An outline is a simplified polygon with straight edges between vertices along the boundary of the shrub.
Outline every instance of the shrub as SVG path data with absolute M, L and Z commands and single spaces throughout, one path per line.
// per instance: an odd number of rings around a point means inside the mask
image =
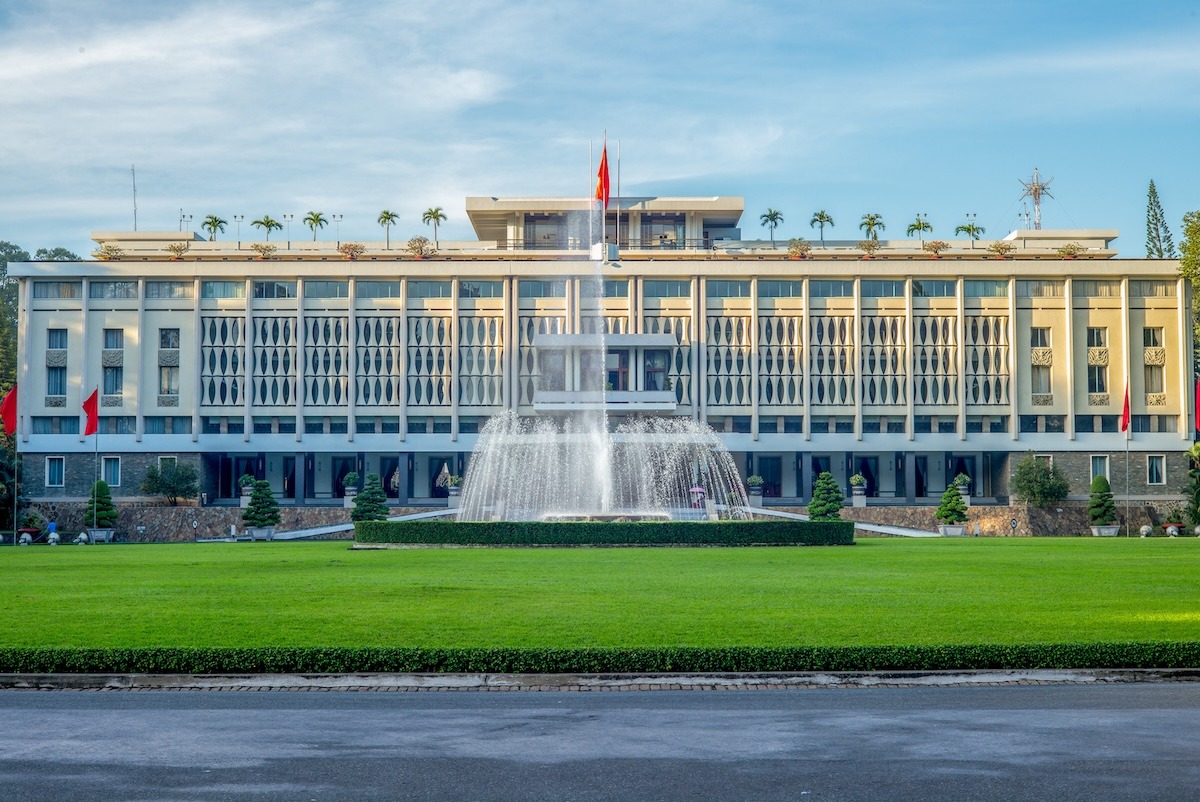
M 808 506 L 808 513 L 812 521 L 835 521 L 840 520 L 840 513 L 846 497 L 830 472 L 826 471 L 821 473 L 818 477 L 814 491 L 813 499 Z
M 1034 507 L 1043 508 L 1065 499 L 1069 492 L 1069 484 L 1059 467 L 1035 457 L 1030 453 L 1026 453 L 1018 463 L 1012 478 L 1011 486 L 1014 497 L 1021 501 Z
M 342 478 L 342 485 L 345 490 L 356 490 L 360 481 L 360 475 L 355 471 L 350 471 Z
M 859 242 L 856 246 L 859 250 L 863 251 L 865 257 L 872 257 L 880 248 L 880 243 L 876 240 L 868 239 Z
M 949 249 L 949 244 L 945 241 L 937 240 L 933 240 L 924 243 L 922 247 L 927 252 L 937 256 L 944 250 Z
M 346 260 L 356 260 L 366 252 L 365 246 L 359 243 L 348 242 L 338 246 L 338 250 Z
M 789 241 L 788 250 L 789 257 L 803 258 L 809 255 L 812 250 L 812 244 L 803 238 L 794 238 Z
M 1088 508 L 1089 521 L 1092 526 L 1109 526 L 1117 521 L 1117 511 L 1109 481 L 1103 475 L 1098 475 L 1091 481 Z
M 1017 247 L 1012 243 L 1007 241 L 1000 240 L 992 243 L 988 246 L 987 250 L 998 258 L 1004 258 Z
M 745 483 L 747 487 L 761 487 L 765 482 L 764 478 L 761 475 L 753 474 L 746 478 Z
M 264 480 L 257 480 L 254 484 L 254 488 L 249 504 L 242 512 L 243 523 L 248 527 L 259 528 L 277 526 L 280 522 L 281 518 L 278 504 L 271 490 L 269 481 Z
M 104 480 L 98 480 L 93 486 L 86 506 L 84 524 L 87 526 L 102 529 L 112 528 L 117 521 L 118 515 L 112 500 L 110 488 Z
M 436 251 L 427 237 L 417 235 L 407 241 L 406 248 L 411 255 L 418 258 L 424 258 L 434 255 Z
M 248 473 L 242 475 L 238 480 L 238 488 L 253 487 L 256 481 L 256 477 Z
M 147 470 L 140 489 L 148 495 L 165 496 L 170 506 L 177 506 L 179 499 L 195 498 L 198 493 L 198 480 L 196 468 L 189 464 L 173 463 L 160 468 L 154 464 Z
M 277 246 L 264 243 L 255 243 L 250 246 L 252 251 L 256 252 L 260 260 L 269 260 L 273 258 L 277 251 Z
M 1189 460 L 1188 481 L 1184 488 L 1184 493 L 1186 501 L 1185 512 L 1187 522 L 1191 527 L 1200 526 L 1200 443 L 1196 443 L 1188 452 Z
M 351 519 L 356 522 L 361 521 L 385 521 L 389 513 L 384 492 L 378 474 L 368 472 L 363 490 L 356 496 L 354 507 L 351 514 Z
M 124 251 L 120 247 L 110 244 L 103 244 L 91 253 L 96 259 L 104 261 L 120 259 L 124 256 Z
M 963 523 L 967 520 L 967 509 L 957 482 L 952 482 L 945 490 L 935 514 L 935 520 L 946 525 L 955 525 Z
M 1056 253 L 1059 257 L 1066 258 L 1074 258 L 1086 250 L 1083 246 L 1076 242 L 1069 242 L 1056 249 Z
M 175 259 L 182 259 L 185 254 L 190 250 L 190 244 L 186 242 L 177 242 L 166 245 L 165 250 Z

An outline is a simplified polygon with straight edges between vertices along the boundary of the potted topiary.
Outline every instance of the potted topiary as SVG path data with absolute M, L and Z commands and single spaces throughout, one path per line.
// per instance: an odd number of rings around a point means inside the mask
M 278 504 L 271 489 L 269 481 L 264 480 L 255 480 L 249 505 L 242 511 L 242 518 L 246 528 L 246 532 L 252 540 L 272 540 L 275 533 L 275 528 L 280 522 L 281 518 Z
M 104 480 L 98 480 L 93 486 L 85 509 L 84 522 L 88 536 L 91 542 L 112 542 L 114 535 L 114 526 L 119 518 L 112 500 L 110 488 Z
M 463 478 L 461 475 L 451 474 L 447 476 L 445 486 L 447 491 L 448 501 L 448 507 L 459 507 L 459 498 L 461 494 Z
M 1110 484 L 1106 477 L 1098 475 L 1091 481 L 1088 511 L 1090 526 L 1093 536 L 1105 536 L 1110 537 L 1119 535 L 1120 528 L 1117 524 L 1117 511 Z
M 924 251 L 930 254 L 933 259 L 940 259 L 940 253 L 950 247 L 947 242 L 939 240 L 933 240 L 924 243 L 922 247 Z
M 238 484 L 240 491 L 240 506 L 244 508 L 248 507 L 256 479 L 253 475 L 247 473 L 242 475 L 238 480 Z
M 789 241 L 788 248 L 788 254 L 790 259 L 797 260 L 808 258 L 812 250 L 812 244 L 803 238 L 794 238 Z
M 953 482 L 947 486 L 934 517 L 939 523 L 939 532 L 944 537 L 963 537 L 966 533 L 967 510 L 957 484 Z
M 849 482 L 851 489 L 852 506 L 857 507 L 866 507 L 866 491 L 867 479 L 860 473 L 856 473 L 850 477 Z
M 995 256 L 995 258 L 1003 260 L 1009 258 L 1009 254 L 1014 251 L 1016 246 L 1011 242 L 1001 240 L 992 242 L 988 247 L 987 251 Z
M 844 493 L 830 472 L 826 471 L 819 474 L 814 490 L 813 497 L 807 509 L 811 521 L 830 521 L 841 520 L 840 511 L 844 504 Z
M 351 516 L 352 521 L 386 520 L 389 513 L 384 492 L 378 474 L 368 472 L 362 491 L 357 494 Z
M 358 487 L 360 480 L 360 476 L 356 471 L 351 471 L 346 474 L 342 480 L 342 484 L 344 491 L 344 508 L 353 508 L 356 495 L 358 494 Z
M 971 477 L 964 473 L 960 473 L 953 479 L 953 484 L 958 490 L 962 498 L 965 508 L 970 508 L 971 504 Z
M 764 480 L 761 475 L 753 474 L 747 477 L 745 482 L 751 506 L 762 507 L 762 500 Z
M 1178 504 L 1172 504 L 1166 511 L 1162 525 L 1165 534 L 1171 537 L 1177 537 L 1183 530 L 1183 525 L 1184 515 L 1183 510 Z

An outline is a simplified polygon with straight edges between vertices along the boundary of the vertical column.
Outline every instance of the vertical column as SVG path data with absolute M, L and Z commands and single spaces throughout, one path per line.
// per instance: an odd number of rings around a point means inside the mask
M 752 276 L 750 289 L 751 307 L 750 353 L 752 406 L 751 428 L 752 440 L 757 441 L 759 437 L 759 400 L 760 396 L 759 387 L 759 318 L 757 276 Z
M 698 336 L 695 342 L 694 352 L 695 356 L 697 381 L 695 385 L 698 396 L 699 420 L 707 423 L 707 320 L 707 313 L 705 297 L 706 291 L 705 279 L 701 277 L 692 277 L 692 297 L 693 313 L 698 321 Z
M 243 395 L 244 441 L 248 441 L 253 428 L 251 412 L 253 393 L 254 333 L 253 308 L 253 280 L 248 277 L 245 282 L 245 296 L 244 329 L 245 334 L 243 368 Z M 297 432 L 301 431 L 302 427 L 298 418 Z
M 503 347 L 501 355 L 502 383 L 502 406 L 507 410 L 516 409 L 513 397 L 514 384 L 512 375 L 517 345 L 514 337 L 516 329 L 514 323 L 514 279 L 510 276 L 504 278 L 504 298 L 502 326 L 503 334 Z
M 1066 327 L 1066 346 L 1065 351 L 1067 383 L 1067 395 L 1066 418 L 1064 430 L 1069 440 L 1075 440 L 1075 424 L 1074 426 L 1076 388 L 1075 381 L 1074 320 L 1072 279 L 1068 276 L 1064 280 L 1064 307 Z M 1084 355 L 1084 364 L 1086 367 L 1086 349 Z
M 295 503 L 302 506 L 307 496 L 307 458 L 308 456 L 306 452 L 295 452 L 294 456 L 295 460 L 295 467 L 294 471 L 295 475 Z
M 905 486 L 904 490 L 907 503 L 911 505 L 915 503 L 916 499 L 916 454 L 910 450 L 904 453 L 905 467 Z
M 308 335 L 306 330 L 304 310 L 305 296 L 305 284 L 303 278 L 297 278 L 295 329 L 296 357 L 293 362 L 295 389 L 295 406 L 296 428 L 299 433 L 304 427 L 304 420 L 305 408 L 304 398 L 306 387 L 304 365 L 307 361 L 306 339 Z M 347 439 L 352 439 L 352 429 L 347 425 Z M 246 430 L 250 432 L 251 426 L 248 420 Z
M 80 374 L 80 395 L 77 403 L 81 404 L 84 399 L 91 394 L 93 381 L 89 367 L 91 360 L 91 355 L 89 331 L 90 325 L 89 315 L 90 297 L 90 280 L 84 277 L 81 288 L 81 314 L 82 320 L 80 350 L 81 357 Z M 76 411 L 80 419 L 79 428 L 79 442 L 85 442 L 84 434 L 86 421 L 84 412 L 80 409 Z M 28 433 L 26 428 L 22 431 L 27 442 Z
M 459 294 L 460 282 L 455 278 L 451 278 L 451 315 L 450 328 L 451 348 L 450 352 L 451 368 L 450 403 L 451 429 L 450 438 L 452 442 L 457 441 L 459 430 L 459 362 L 460 358 L 459 317 Z
M 408 496 L 411 479 L 411 468 L 410 466 L 411 454 L 407 452 L 400 452 L 397 467 L 397 500 L 398 504 L 403 505 L 407 504 L 411 498 Z
M 811 303 L 809 279 L 804 276 L 802 283 L 803 306 L 802 311 L 802 345 L 800 357 L 803 391 L 802 395 L 803 411 L 802 431 L 803 441 L 811 441 L 811 414 L 812 374 L 810 370 L 810 357 L 812 348 L 811 337 L 810 307 Z M 811 481 L 805 484 L 805 493 L 811 492 Z M 811 463 L 807 472 L 811 475 Z M 807 462 L 812 463 L 810 458 Z
M 157 352 L 145 326 L 145 278 L 138 278 L 138 289 L 137 329 L 139 333 L 138 341 L 137 378 L 137 396 L 135 406 L 135 442 L 141 442 L 144 431 L 144 400 L 150 388 L 157 390 Z M 146 358 L 151 354 L 155 355 L 154 366 L 147 377 Z
M 400 347 L 399 351 L 398 368 L 401 382 L 399 392 L 399 419 L 398 432 L 399 440 L 403 442 L 406 438 L 407 430 L 407 414 L 408 380 L 407 374 L 408 362 L 408 339 L 409 335 L 407 325 L 407 281 L 406 277 L 400 277 L 401 290 L 400 295 L 399 339 Z
M 906 354 L 905 359 L 906 385 L 906 420 L 905 424 L 907 440 L 915 441 L 915 387 L 916 383 L 915 366 L 915 329 L 913 295 L 913 283 L 910 276 L 906 281 L 905 335 Z M 957 281 L 959 297 L 962 297 L 962 278 Z
M 802 502 L 806 502 L 811 500 L 813 482 L 812 455 L 806 452 L 798 452 L 799 467 L 798 476 L 798 485 L 796 493 Z
M 967 391 L 966 372 L 965 311 L 964 282 L 961 277 L 956 282 L 957 323 L 956 321 L 957 357 L 956 361 L 959 408 L 957 426 L 958 437 L 960 441 L 966 441 L 966 395 Z
M 1128 276 L 1121 278 L 1121 335 L 1124 346 L 1123 350 L 1125 355 L 1122 361 L 1122 369 L 1124 381 L 1123 393 L 1131 387 L 1133 353 L 1134 345 L 1130 340 L 1131 332 L 1129 323 L 1130 307 Z M 1185 307 L 1181 303 L 1179 315 L 1181 336 L 1190 341 L 1191 333 L 1185 326 Z M 1181 366 L 1182 391 L 1181 399 L 1187 399 L 1186 378 L 1190 372 L 1187 368 L 1187 362 Z M 1133 428 L 1132 423 L 1124 434 L 1124 439 L 1128 440 L 1132 438 Z M 1184 416 L 1183 438 L 1187 440 L 1186 412 Z M 1132 392 L 1130 398 L 1131 415 L 1134 407 Z M 1181 400 L 1181 408 L 1186 409 L 1186 402 Z M 1124 402 L 1124 395 L 1122 394 L 1122 406 Z M 1110 355 L 1115 351 L 1110 348 Z M 1164 390 L 1166 389 L 1164 375 Z
M 854 382 L 854 434 L 855 440 L 861 441 L 863 437 L 862 428 L 862 411 L 864 396 L 864 382 L 862 366 L 862 313 L 861 278 L 855 275 L 854 282 L 854 309 L 851 351 Z
M 1009 379 L 1009 392 L 1010 396 L 1009 409 L 1009 423 L 1011 439 L 1015 441 L 1019 439 L 1019 410 L 1018 406 L 1019 386 L 1016 358 L 1017 346 L 1016 321 L 1017 312 L 1015 290 L 1015 277 L 1010 277 L 1008 289 L 1008 349 L 1007 364 Z
M 689 340 L 691 344 L 690 352 L 689 367 L 692 383 L 692 416 L 694 420 L 700 421 L 705 419 L 701 411 L 699 356 L 699 333 L 700 327 L 699 314 L 696 299 L 698 293 L 699 279 L 693 275 L 690 279 L 690 301 L 691 305 L 689 317 Z M 638 276 L 639 298 L 644 316 L 644 291 L 643 278 Z
M 356 312 L 356 280 L 353 276 L 348 279 L 347 342 L 348 346 L 346 367 L 348 380 L 347 385 L 347 425 L 348 439 L 352 442 L 356 434 L 358 397 L 357 388 L 357 335 Z
M 203 365 L 202 346 L 203 338 L 201 308 L 201 283 L 199 278 L 194 278 L 193 283 L 193 331 L 195 338 L 193 353 L 193 391 L 194 399 L 192 413 L 192 442 L 198 442 L 200 430 L 200 410 L 203 400 L 203 390 L 202 377 Z M 181 375 L 182 373 L 182 356 L 181 358 Z
M 1177 315 L 1179 350 L 1180 404 L 1179 427 L 1180 439 L 1186 441 L 1191 439 L 1194 427 L 1190 422 L 1190 413 L 1195 403 L 1192 385 L 1192 357 L 1191 353 L 1193 342 L 1186 311 L 1191 309 L 1194 299 L 1189 298 L 1190 283 L 1182 278 L 1177 278 Z M 1128 277 L 1122 283 L 1123 320 L 1128 321 L 1129 311 Z M 1131 355 L 1134 349 L 1127 347 L 1126 352 Z
M 29 355 L 28 338 L 30 334 L 30 300 L 32 289 L 32 279 L 20 278 L 18 282 L 17 295 L 17 345 L 18 349 L 17 360 L 18 371 L 17 387 L 18 433 L 22 442 L 28 442 L 29 428 L 26 423 L 30 417 L 22 411 L 26 409 L 27 399 L 33 397 L 28 388 L 29 364 Z M 20 389 L 25 387 L 25 393 Z M 19 465 L 19 460 L 14 466 Z

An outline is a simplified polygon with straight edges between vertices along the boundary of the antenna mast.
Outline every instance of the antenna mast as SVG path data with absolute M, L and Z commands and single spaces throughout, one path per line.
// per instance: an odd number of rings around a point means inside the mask
M 1032 179 L 1028 182 L 1020 181 L 1025 189 L 1022 198 L 1030 197 L 1033 201 L 1034 211 L 1034 230 L 1041 230 L 1041 214 L 1040 210 L 1041 200 L 1043 196 L 1051 198 L 1055 197 L 1047 190 L 1053 178 L 1048 179 L 1044 182 L 1039 179 L 1038 169 L 1034 167 Z
M 135 165 L 131 164 L 131 173 L 133 193 L 133 230 L 137 232 L 137 213 L 136 190 L 136 178 Z

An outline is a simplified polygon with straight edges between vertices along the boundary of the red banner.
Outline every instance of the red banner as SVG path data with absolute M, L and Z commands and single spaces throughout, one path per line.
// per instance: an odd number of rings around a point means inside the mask
M 83 402 L 82 407 L 87 416 L 84 436 L 96 434 L 98 430 L 98 388 Z
M 17 429 L 17 387 L 15 384 L 5 396 L 0 407 L 0 417 L 3 421 L 4 431 L 6 435 L 11 436 L 15 434 Z

